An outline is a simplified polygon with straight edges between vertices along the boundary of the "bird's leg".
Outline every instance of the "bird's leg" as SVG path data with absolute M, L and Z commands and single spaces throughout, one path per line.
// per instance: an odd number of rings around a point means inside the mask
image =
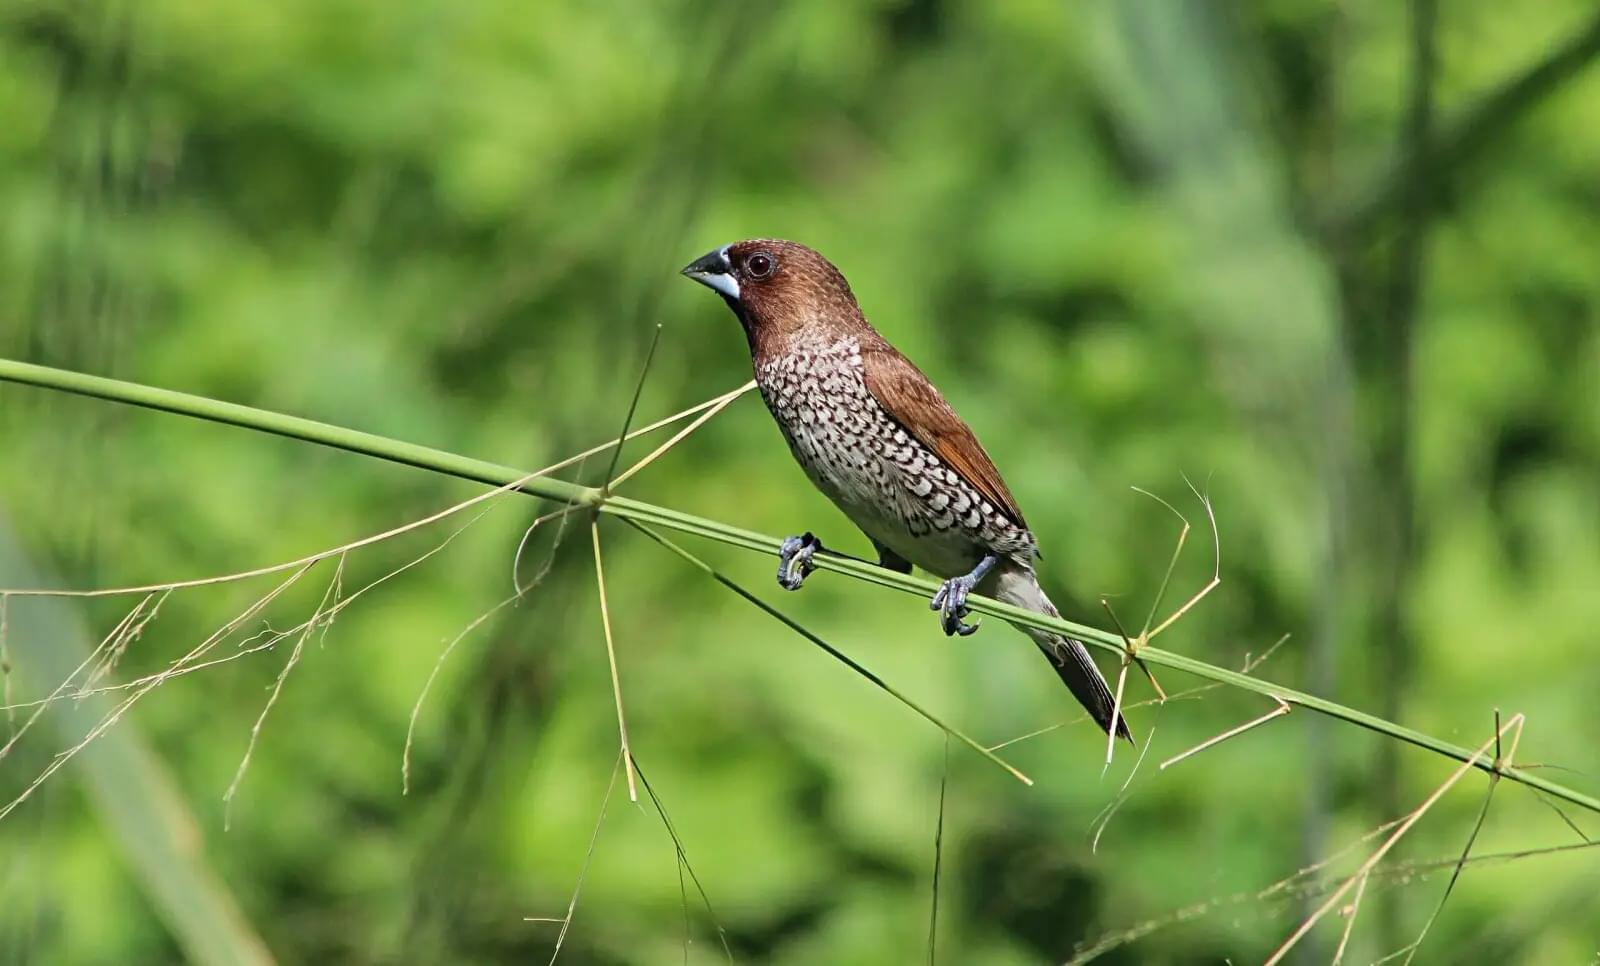
M 969 612 L 965 605 L 968 595 L 999 561 L 998 555 L 986 554 L 970 573 L 946 580 L 930 601 L 930 609 L 942 611 L 942 627 L 947 635 L 969 636 L 979 628 L 977 624 L 965 624 L 962 620 Z
M 882 568 L 901 573 L 909 574 L 912 570 L 912 564 L 893 550 L 873 539 L 873 544 L 878 553 L 877 565 Z
M 800 589 L 806 576 L 815 569 L 812 559 L 815 553 L 824 549 L 820 541 L 809 531 L 801 535 L 788 537 L 780 547 L 780 561 L 777 573 L 777 581 L 784 589 L 792 591 Z

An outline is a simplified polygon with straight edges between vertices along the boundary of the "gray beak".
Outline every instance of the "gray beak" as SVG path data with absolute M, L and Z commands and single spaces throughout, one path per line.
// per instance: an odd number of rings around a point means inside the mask
M 702 284 L 716 291 L 730 301 L 737 302 L 741 296 L 738 282 L 732 272 L 732 265 L 727 253 L 729 246 L 724 246 L 701 257 L 682 269 L 681 274 Z

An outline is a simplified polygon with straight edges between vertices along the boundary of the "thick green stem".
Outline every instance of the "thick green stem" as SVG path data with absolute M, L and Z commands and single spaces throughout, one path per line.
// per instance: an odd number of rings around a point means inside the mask
M 505 486 L 524 479 L 519 491 L 565 503 L 598 504 L 601 491 L 555 479 L 533 478 L 514 468 L 326 423 L 171 390 L 0 358 L 0 381 L 31 385 L 232 425 L 354 452 L 494 486 Z
M 523 480 L 520 490 L 549 499 L 595 506 L 600 512 L 701 537 L 753 551 L 776 555 L 780 542 L 776 538 L 655 505 L 603 494 L 599 490 L 551 479 L 532 478 L 517 469 L 310 420 L 128 382 L 0 359 L 0 379 L 215 421 L 343 449 L 495 486 L 506 486 Z M 1285 701 L 1373 731 L 1518 782 L 1599 814 L 1600 800 L 1519 768 L 1505 767 L 1466 748 L 1314 695 L 1147 645 L 1139 650 L 1141 660 Z M 1053 630 L 1120 655 L 1125 649 L 1120 637 L 1110 632 L 1030 612 L 986 598 L 971 597 L 967 605 L 975 611 L 1023 625 Z M 821 554 L 814 560 L 819 568 L 923 597 L 929 597 L 938 587 L 932 580 L 900 574 L 861 561 Z

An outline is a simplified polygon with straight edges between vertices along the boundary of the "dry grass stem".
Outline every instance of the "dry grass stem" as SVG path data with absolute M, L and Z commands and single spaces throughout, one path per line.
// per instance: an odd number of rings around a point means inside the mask
M 1253 903 L 1285 902 L 1325 894 L 1343 880 L 1317 876 L 1326 868 L 1405 821 L 1404 815 L 1366 832 L 1361 837 L 1328 856 L 1265 888 L 1206 899 L 1105 935 L 1076 949 L 1068 965 L 1082 964 L 1166 928 L 1199 919 L 1231 906 L 1241 906 Z M 1402 862 L 1371 870 L 1366 877 L 1370 885 L 1402 883 L 1425 879 L 1434 872 L 1463 865 L 1490 865 L 1596 849 L 1600 849 L 1600 841 L 1531 848 L 1468 857 L 1464 862 L 1460 856 Z M 1409 951 L 1410 946 L 1375 961 L 1373 966 L 1395 959 Z
M 116 666 L 131 644 L 139 638 L 147 627 L 158 615 L 160 608 L 172 591 L 167 589 L 158 595 L 154 593 L 145 596 L 129 615 L 125 617 L 115 632 L 110 646 L 105 648 L 98 665 L 88 676 L 75 695 L 80 698 L 90 693 Z
M 739 389 L 720 398 L 705 412 L 643 458 L 616 477 L 610 484 L 611 489 L 618 487 L 665 454 L 744 394 L 755 387 L 755 382 L 751 381 Z
M 1146 740 L 1128 774 L 1118 791 L 1097 816 L 1092 826 L 1091 852 L 1097 852 L 1100 838 L 1114 816 L 1127 799 L 1131 785 L 1152 745 L 1156 729 L 1153 720 L 1147 732 Z
M 989 751 L 998 751 L 1010 746 L 1075 725 L 1087 723 L 1094 720 L 1091 714 L 1083 713 L 1069 720 L 1057 722 L 985 747 Z M 1158 705 L 1164 703 L 1160 698 L 1155 697 L 1127 704 L 1123 711 Z M 1182 700 L 1189 696 L 1176 695 L 1167 700 Z
M 78 690 L 71 696 L 75 699 L 132 690 L 152 681 L 163 678 L 168 680 L 241 659 L 272 648 L 282 640 L 298 632 L 304 625 L 299 625 L 287 631 L 278 631 L 269 626 L 240 641 L 236 652 L 223 657 L 190 663 L 176 670 L 167 669 L 117 683 Z M 4 710 L 10 711 L 41 707 L 53 704 L 62 697 L 47 697 L 6 705 Z
M 1404 819 L 1397 819 L 1370 830 L 1357 840 L 1329 856 L 1261 889 L 1211 898 L 1184 906 L 1165 915 L 1147 920 L 1102 936 L 1094 942 L 1078 946 L 1066 966 L 1078 966 L 1099 958 L 1109 951 L 1122 947 L 1168 927 L 1204 917 L 1226 907 L 1295 900 L 1319 893 L 1331 887 L 1326 881 L 1314 878 L 1318 872 L 1399 824 Z
M 231 781 L 223 796 L 224 810 L 223 826 L 225 831 L 231 828 L 231 809 L 233 800 L 247 770 L 268 715 L 280 696 L 284 685 L 289 675 L 299 662 L 307 639 L 321 626 L 325 634 L 327 626 L 331 625 L 333 616 L 329 611 L 330 606 L 337 608 L 342 590 L 342 578 L 347 556 L 341 555 L 335 568 L 335 572 L 321 600 L 309 619 L 303 625 L 304 629 L 298 636 L 288 658 L 276 679 L 266 702 L 252 727 L 246 749 Z
M 572 512 L 580 508 L 578 505 L 569 505 L 536 518 L 524 533 L 516 550 L 512 569 L 514 596 L 519 599 L 540 585 L 551 571 L 571 520 Z M 535 529 L 552 518 L 557 518 L 560 522 L 550 549 L 538 570 L 525 585 L 520 581 L 519 568 L 527 541 Z
M 1443 910 L 1460 876 L 1478 836 L 1482 829 L 1499 783 L 1499 773 L 1491 773 L 1489 777 L 1483 801 L 1471 831 L 1438 903 L 1422 927 L 1416 939 L 1401 950 L 1405 955 L 1404 965 L 1408 966 Z M 1500 713 L 1497 708 L 1495 712 L 1496 734 L 1495 765 L 1497 769 L 1504 766 L 1507 760 L 1503 755 L 1500 745 Z
M 526 586 L 520 582 L 520 564 L 528 541 L 539 527 L 552 519 L 561 519 L 563 529 L 559 532 L 555 542 L 559 545 L 561 535 L 572 513 L 584 507 L 575 504 L 565 506 L 537 517 L 529 524 L 518 544 L 513 558 L 512 581 L 516 596 L 520 597 L 539 583 L 548 571 L 549 560 Z
M 607 489 L 614 489 L 672 449 L 737 399 L 756 387 L 756 383 L 752 380 L 734 390 L 637 431 L 630 433 L 625 431 L 615 445 L 619 454 L 621 443 L 643 433 L 665 425 L 697 412 L 701 415 L 631 467 L 609 482 Z M 564 527 L 569 514 L 580 507 L 574 505 L 561 508 L 536 518 L 527 529 L 519 543 L 513 565 L 513 585 L 521 588 L 518 569 L 526 543 L 538 527 L 552 518 L 561 518 Z M 597 452 L 598 447 L 564 462 L 569 465 Z M 532 582 L 536 583 L 544 576 L 542 571 Z M 561 542 L 559 533 L 555 542 Z
M 80 674 L 93 665 L 121 634 L 142 609 L 142 602 L 123 617 L 106 637 L 101 640 L 69 675 L 46 697 L 37 701 L 15 705 L 7 704 L 8 713 L 24 707 L 34 707 L 34 712 L 26 718 L 20 728 L 12 727 L 9 738 L 0 749 L 0 761 L 4 759 L 50 705 L 62 697 L 70 690 Z
M 503 599 L 476 617 L 446 643 L 436 660 L 410 712 L 402 754 L 402 795 L 409 794 L 411 773 L 411 755 L 416 727 L 421 709 L 446 661 L 460 642 L 485 622 L 505 607 L 515 603 L 520 599 L 520 593 Z
M 1128 637 L 1107 598 L 1101 597 L 1101 604 L 1108 614 L 1124 643 L 1124 651 L 1120 664 L 1117 685 L 1114 693 L 1111 717 L 1111 725 L 1107 730 L 1107 743 L 1105 763 L 1102 769 L 1102 778 L 1113 761 L 1117 731 L 1115 724 L 1123 713 L 1123 695 L 1129 662 L 1136 651 L 1136 646 Z
M 587 875 L 614 789 L 618 770 L 622 763 L 621 755 L 614 765 L 579 874 L 577 879 L 564 917 L 559 920 L 547 918 L 528 918 L 523 921 L 552 922 L 560 921 L 562 925 L 557 937 L 555 946 L 548 964 L 552 966 L 556 962 L 572 923 L 581 890 Z
M 1559 845 L 1528 848 L 1468 857 L 1463 861 L 1459 856 L 1428 860 L 1417 860 L 1395 864 L 1389 874 L 1394 877 L 1425 876 L 1431 872 L 1458 866 L 1501 864 L 1527 858 L 1562 854 L 1600 848 L 1600 840 L 1581 843 L 1567 843 Z
M 1127 705 L 1125 710 L 1163 704 L 1170 701 L 1197 700 L 1206 693 L 1224 687 L 1220 681 L 1197 685 L 1171 695 L 1147 699 Z M 1063 728 L 1091 721 L 1093 717 L 1085 712 L 1071 719 L 1055 723 L 1005 740 L 987 747 L 989 751 L 997 751 L 1011 745 L 1047 734 Z M 1253 657 L 1247 653 L 1240 673 L 1250 674 L 1262 663 L 1269 659 L 1281 645 L 1289 640 L 1290 635 L 1285 634 L 1260 655 Z
M 132 692 L 101 719 L 79 743 L 61 753 L 18 797 L 0 810 L 3 819 L 67 761 L 103 733 L 150 691 L 172 679 L 272 649 L 285 639 L 297 638 L 293 649 L 252 732 L 249 745 L 225 797 L 229 807 L 249 761 L 267 713 L 275 703 L 289 672 L 297 665 L 308 637 L 320 625 L 324 635 L 335 616 L 369 589 L 430 558 L 491 508 L 486 508 L 433 549 L 347 596 L 336 587 L 310 619 L 282 632 L 268 628 L 242 642 L 234 654 L 210 658 L 212 651 L 321 561 L 338 557 L 334 583 L 341 581 L 348 553 L 415 531 L 524 486 L 527 482 L 579 462 L 593 454 L 617 448 L 624 442 L 711 409 L 689 428 L 696 428 L 754 386 L 753 381 L 742 386 L 516 480 L 400 526 L 294 560 L 230 574 L 137 586 L 83 590 L 57 589 L 0 589 L 0 697 L 8 722 L 6 741 L 0 748 L 2 760 L 39 717 L 61 698 L 120 692 Z M 55 690 L 43 698 L 21 702 L 14 701 L 6 642 L 6 613 L 12 596 L 42 596 L 92 598 L 135 594 L 144 595 L 92 652 Z M 124 682 L 104 684 L 129 648 L 154 621 L 167 597 L 176 590 L 226 584 L 289 571 L 289 577 L 197 646 L 161 671 Z M 536 521 L 535 525 L 552 517 L 564 517 L 577 507 L 566 506 Z M 16 711 L 31 708 L 31 713 L 18 726 Z M 407 735 L 407 749 L 411 748 L 416 708 Z M 676 434 L 672 442 L 680 442 L 690 430 Z M 423 694 L 439 669 L 436 665 Z M 441 660 L 454 648 L 451 642 Z M 649 458 L 658 458 L 664 446 Z
M 1187 750 L 1164 761 L 1159 765 L 1159 770 L 1164 770 L 1168 767 L 1212 747 L 1281 716 L 1289 715 L 1292 707 L 1280 699 L 1274 698 L 1278 706 L 1257 718 L 1215 736 Z
M 1192 527 L 1188 519 L 1169 502 L 1151 492 L 1134 486 L 1134 490 L 1154 500 L 1178 517 L 1181 523 L 1181 528 L 1161 582 L 1153 599 L 1141 632 L 1141 638 L 1149 638 L 1150 629 L 1163 601 Z
M 1111 726 L 1107 728 L 1107 743 L 1105 763 L 1102 772 L 1102 777 L 1113 760 L 1118 730 L 1115 725 L 1119 718 L 1122 708 L 1122 700 L 1130 661 L 1129 657 L 1125 655 L 1120 665 L 1116 687 L 1114 691 L 1111 721 Z
M 1153 639 L 1172 625 L 1210 593 L 1220 584 L 1220 534 L 1217 526 L 1214 509 L 1211 500 L 1186 479 L 1186 483 L 1205 508 L 1213 539 L 1214 565 L 1212 578 L 1201 589 L 1152 630 L 1140 634 L 1140 644 Z M 1135 487 L 1134 489 L 1160 502 L 1180 518 L 1183 524 L 1178 545 L 1168 571 L 1169 576 L 1191 526 L 1187 518 L 1168 502 L 1149 492 Z M 1162 594 L 1158 594 L 1158 602 L 1165 590 L 1166 581 L 1162 582 Z
M 96 688 L 87 693 L 104 693 L 126 690 L 133 692 L 103 717 L 78 743 L 58 754 L 25 790 L 0 811 L 0 820 L 4 818 L 61 767 L 116 723 L 135 704 L 152 691 L 174 678 L 268 649 L 291 636 L 311 633 L 320 624 L 324 625 L 370 590 L 425 561 L 441 551 L 488 512 L 486 508 L 421 555 L 346 595 L 339 591 L 338 574 L 333 585 L 339 598 L 332 606 L 287 630 L 261 632 L 247 639 L 245 643 L 267 635 L 266 643 L 246 647 L 227 657 L 205 660 L 206 656 L 244 624 L 249 622 L 314 568 L 316 561 L 306 563 L 191 650 L 161 671 L 124 684 Z M 17 736 L 71 688 L 72 683 L 129 625 L 138 608 L 134 608 L 49 697 L 33 703 L 35 710 Z M 9 750 L 9 744 L 0 750 L 0 758 Z
M 1179 518 L 1181 527 L 1167 566 L 1152 602 L 1142 629 L 1137 637 L 1131 637 L 1123 627 L 1107 598 L 1102 596 L 1101 601 L 1124 645 L 1124 653 L 1114 697 L 1112 721 L 1116 721 L 1121 712 L 1128 664 L 1135 663 L 1147 677 L 1163 704 L 1167 699 L 1167 693 L 1148 666 L 1139 657 L 1140 651 L 1155 637 L 1182 617 L 1220 584 L 1220 539 L 1213 507 L 1208 497 L 1203 494 L 1186 478 L 1186 482 L 1205 508 L 1213 539 L 1214 565 L 1212 579 L 1152 630 L 1152 625 L 1164 600 L 1192 527 L 1188 518 L 1168 501 L 1149 491 L 1138 487 L 1131 488 L 1155 501 Z M 1114 726 L 1108 732 L 1105 764 L 1108 768 L 1114 759 L 1116 730 Z
M 637 789 L 615 650 L 603 568 L 601 547 L 598 529 L 598 519 L 590 523 L 598 596 L 615 705 L 620 739 L 620 750 L 626 772 L 630 802 L 638 802 Z
M 222 575 L 143 585 L 84 590 L 35 588 L 0 589 L 0 596 L 102 597 L 154 593 L 235 582 L 292 570 L 381 542 L 431 524 L 498 496 L 518 490 L 533 480 L 566 468 L 589 457 L 618 447 L 620 443 L 652 432 L 730 400 L 750 390 L 756 384 L 752 381 L 736 389 L 703 402 L 628 433 L 620 440 L 613 439 L 417 520 L 300 558 L 264 567 Z
M 149 585 L 87 590 L 43 589 L 20 589 L 2 591 L 7 595 L 86 598 L 155 593 L 236 582 L 307 567 L 328 559 L 379 543 L 432 524 L 478 504 L 518 489 L 530 481 L 548 472 L 549 468 L 526 475 L 513 482 L 480 494 L 415 521 L 294 560 L 250 570 L 212 577 L 181 580 Z
M 149 683 L 159 683 L 237 660 L 271 649 L 281 642 L 305 630 L 308 622 L 302 622 L 280 632 L 269 626 L 240 642 L 237 651 L 224 657 L 176 662 L 164 670 L 114 684 L 79 690 L 72 697 L 78 697 L 132 690 Z M 343 596 L 329 612 L 329 616 L 338 614 L 371 589 L 420 564 L 447 547 L 453 540 L 485 515 L 487 509 L 453 532 L 437 545 L 409 562 L 388 572 L 354 592 Z M 33 708 L 51 705 L 63 695 L 57 694 L 44 698 L 7 705 L 6 710 Z M 106 641 L 114 639 L 126 625 L 125 621 L 118 624 Z M 75 674 L 68 678 L 69 685 Z M 92 657 L 85 664 L 92 663 Z
M 543 475 L 567 468 L 588 458 L 610 450 L 624 443 L 670 425 L 741 395 L 755 388 L 756 384 L 753 379 L 738 388 L 707 400 L 642 427 L 627 432 L 620 440 L 614 439 L 597 445 L 538 471 L 537 475 Z
M 242 624 L 252 619 L 308 572 L 313 565 L 308 563 L 299 568 L 278 585 L 256 600 L 163 672 L 153 676 L 109 712 L 74 745 L 53 757 L 51 761 L 26 788 L 0 811 L 1 821 L 26 800 L 39 786 L 113 725 L 143 697 L 180 671 L 187 663 L 199 659 Z M 106 644 L 102 643 L 56 691 L 51 700 L 39 706 L 29 721 L 35 720 L 87 665 Z
M 1351 903 L 1341 910 L 1341 914 L 1346 920 L 1340 939 L 1332 960 L 1333 966 L 1338 966 L 1343 960 L 1359 911 L 1360 906 L 1368 881 L 1368 875 L 1362 875 L 1358 882 L 1354 898 Z
M 1519 713 L 1480 746 L 1469 760 L 1460 764 L 1443 783 L 1434 790 L 1417 808 L 1406 816 L 1384 842 L 1364 861 L 1359 869 L 1351 876 L 1280 945 L 1267 962 L 1265 966 L 1276 966 L 1305 934 L 1309 932 L 1338 902 L 1357 880 L 1364 878 L 1411 828 L 1493 747 L 1497 747 L 1503 735 L 1513 730 L 1519 733 L 1513 740 L 1513 753 L 1525 717 Z M 1510 762 L 1510 758 L 1493 760 L 1496 768 L 1503 767 Z

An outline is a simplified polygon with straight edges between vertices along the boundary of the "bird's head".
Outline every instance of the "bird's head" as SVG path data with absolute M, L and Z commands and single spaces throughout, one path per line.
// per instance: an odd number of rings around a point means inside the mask
M 798 243 L 776 239 L 753 239 L 726 245 L 699 258 L 681 270 L 684 275 L 716 291 L 742 321 L 754 353 L 813 338 L 829 339 L 857 333 L 867 325 L 845 278 L 832 263 L 815 251 Z

